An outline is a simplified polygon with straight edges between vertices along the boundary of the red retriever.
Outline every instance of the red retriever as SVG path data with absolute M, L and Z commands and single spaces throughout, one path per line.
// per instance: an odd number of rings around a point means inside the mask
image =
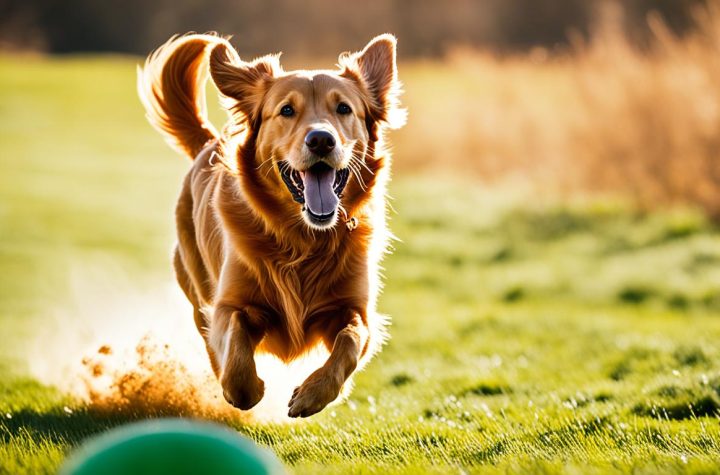
M 264 396 L 264 382 L 257 376 L 254 354 L 266 351 L 289 363 L 317 345 L 325 345 L 331 356 L 296 389 L 289 403 L 289 417 L 307 417 L 320 411 L 338 397 L 345 382 L 381 347 L 386 320 L 375 312 L 379 289 L 379 262 L 387 248 L 386 195 L 390 158 L 383 137 L 384 130 L 402 125 L 405 111 L 399 108 L 395 37 L 386 34 L 376 37 L 359 53 L 340 55 L 338 70 L 283 71 L 277 54 L 243 62 L 227 40 L 214 35 L 192 34 L 174 38 L 150 55 L 138 74 L 138 90 L 150 122 L 178 149 L 195 161 L 183 184 L 176 210 L 178 242 L 173 259 L 178 282 L 194 308 L 194 320 L 206 344 L 210 361 L 228 402 L 241 410 L 253 408 Z M 220 93 L 231 118 L 220 134 L 207 120 L 204 91 L 208 73 Z

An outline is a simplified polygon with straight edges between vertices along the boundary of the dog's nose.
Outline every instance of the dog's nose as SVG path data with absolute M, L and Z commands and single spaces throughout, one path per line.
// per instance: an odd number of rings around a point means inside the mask
M 327 156 L 335 148 L 335 138 L 330 132 L 323 130 L 313 130 L 306 135 L 305 140 L 306 145 L 310 151 L 318 156 L 323 157 Z

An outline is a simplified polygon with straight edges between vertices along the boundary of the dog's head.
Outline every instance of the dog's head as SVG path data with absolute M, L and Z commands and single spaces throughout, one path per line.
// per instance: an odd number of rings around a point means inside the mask
M 255 167 L 264 170 L 263 177 L 273 177 L 261 185 L 282 187 L 281 199 L 292 203 L 309 227 L 327 230 L 336 224 L 344 189 L 354 179 L 358 186 L 363 186 L 361 175 L 368 168 L 369 151 L 374 145 L 383 126 L 400 126 L 404 117 L 397 103 L 399 88 L 396 66 L 396 41 L 392 35 L 382 35 L 375 38 L 359 53 L 341 55 L 339 69 L 332 71 L 283 71 L 276 56 L 266 56 L 251 62 L 242 62 L 228 42 L 219 42 L 210 54 L 210 72 L 219 91 L 230 99 L 236 121 L 244 123 L 250 130 L 255 140 Z

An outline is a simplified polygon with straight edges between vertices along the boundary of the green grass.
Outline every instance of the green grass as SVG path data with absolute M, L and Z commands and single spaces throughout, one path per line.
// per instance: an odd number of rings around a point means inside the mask
M 402 168 L 402 149 L 397 152 L 398 171 L 393 186 L 393 229 L 402 240 L 386 263 L 387 286 L 380 303 L 381 310 L 393 316 L 392 340 L 358 378 L 349 401 L 295 425 L 230 424 L 274 452 L 296 473 L 629 473 L 712 473 L 720 471 L 720 232 L 692 210 L 672 210 L 639 216 L 617 201 L 591 201 L 566 205 L 537 202 L 534 196 L 491 190 L 465 178 L 414 176 Z M 89 436 L 140 416 L 98 412 L 29 375 L 26 346 L 46 326 L 50 315 L 70 304 L 71 272 L 76 262 L 98 261 L 117 263 L 140 284 L 171 280 L 168 250 L 173 240 L 172 206 L 187 162 L 173 154 L 147 124 L 134 93 L 134 59 L 86 58 L 49 59 L 0 57 L 0 336 L 0 473 L 53 473 L 69 451 Z M 403 69 L 406 88 L 412 92 L 414 67 Z

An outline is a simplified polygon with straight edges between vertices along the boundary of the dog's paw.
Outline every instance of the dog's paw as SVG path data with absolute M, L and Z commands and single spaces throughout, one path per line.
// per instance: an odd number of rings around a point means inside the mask
M 265 390 L 265 385 L 262 379 L 255 377 L 254 380 L 239 382 L 228 382 L 223 385 L 223 394 L 227 402 L 236 408 L 242 410 L 248 410 L 255 406 L 263 398 Z
M 293 418 L 298 417 L 308 417 L 319 412 L 338 397 L 341 387 L 341 385 L 322 368 L 310 375 L 303 383 L 303 384 L 295 389 L 288 404 L 289 408 L 288 416 Z

